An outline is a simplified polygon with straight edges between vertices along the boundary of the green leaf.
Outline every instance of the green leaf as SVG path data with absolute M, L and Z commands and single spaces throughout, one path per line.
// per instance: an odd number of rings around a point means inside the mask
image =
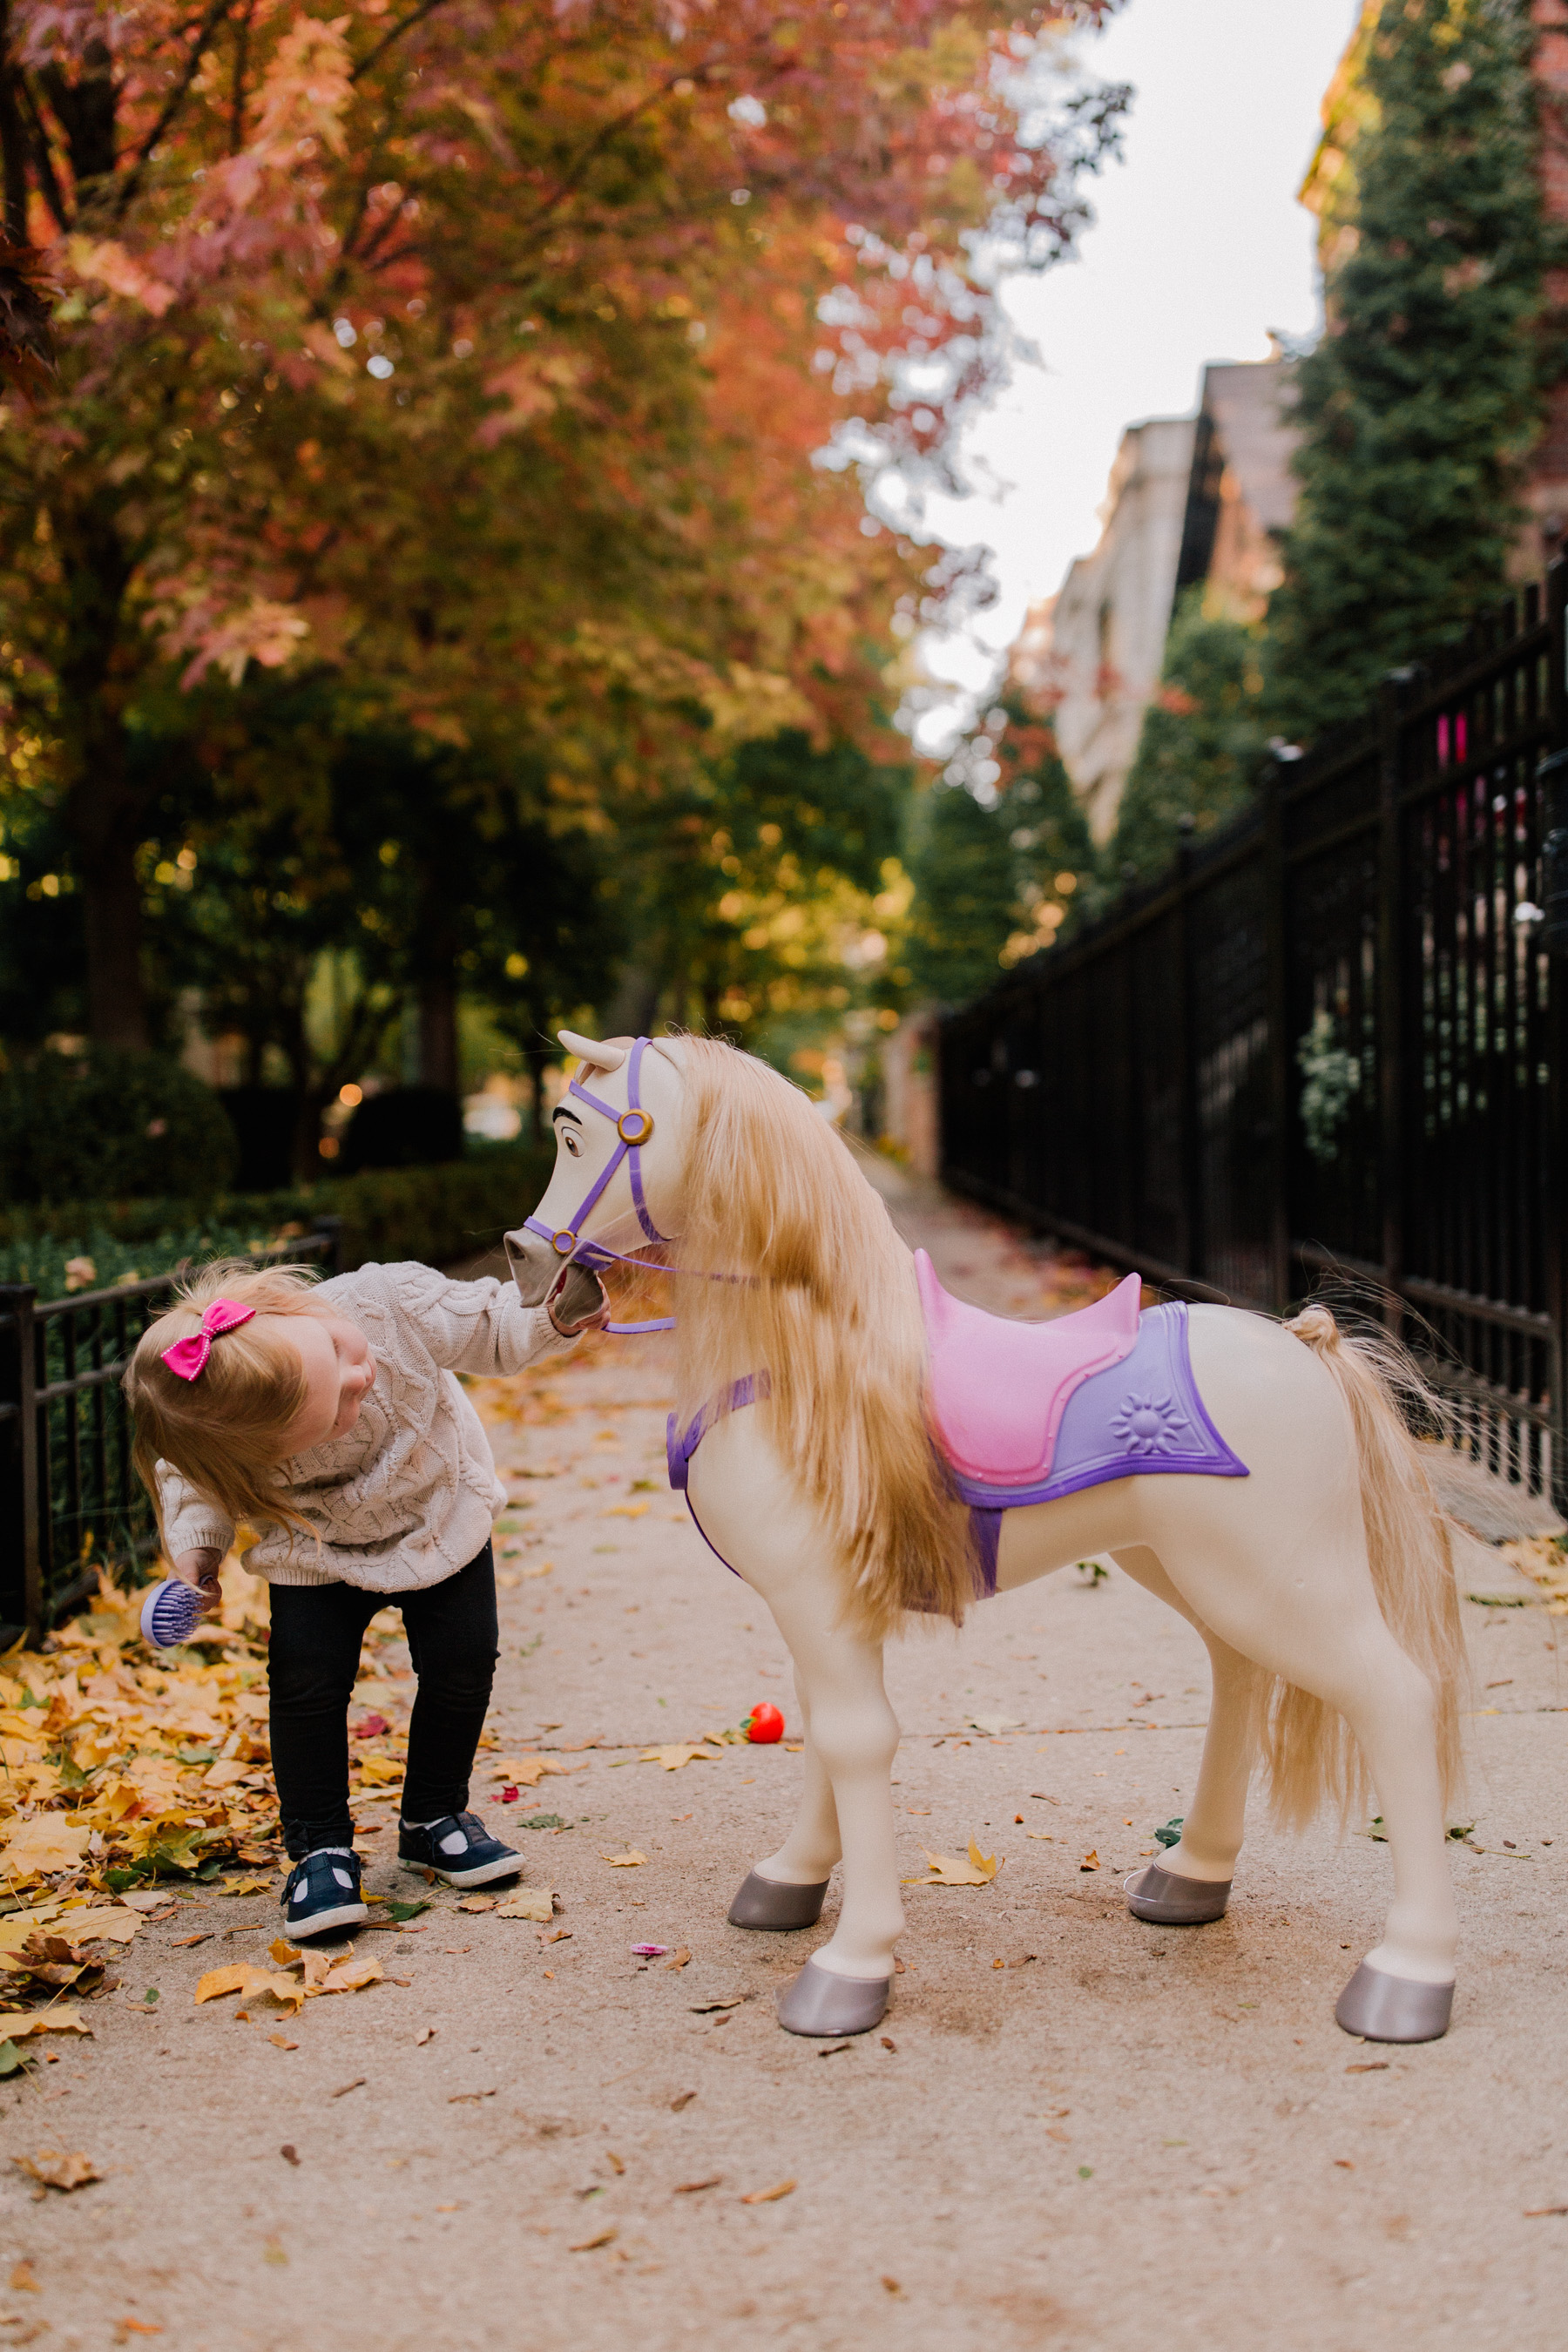
M 431 1906 L 429 1898 L 422 1898 L 405 1902 L 393 1900 L 386 1905 L 388 1917 L 395 1924 L 402 1925 L 416 1917 Z
M 0 2081 L 23 2071 L 26 2062 L 23 2053 L 13 2041 L 8 2038 L 0 2042 Z

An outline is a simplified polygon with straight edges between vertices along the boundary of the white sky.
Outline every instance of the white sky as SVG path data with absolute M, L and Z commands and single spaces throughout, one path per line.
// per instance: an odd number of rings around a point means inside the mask
M 928 674 L 956 689 L 923 715 L 917 734 L 922 748 L 936 751 L 968 717 L 1032 603 L 1058 587 L 1070 560 L 1094 546 L 1110 468 L 1123 426 L 1151 415 L 1192 413 L 1205 362 L 1267 357 L 1268 329 L 1308 332 L 1320 317 L 1311 219 L 1294 200 L 1319 132 L 1321 99 L 1360 11 L 1359 0 L 1131 0 L 1104 33 L 1080 43 L 1084 65 L 1100 78 L 1134 85 L 1122 160 L 1088 185 L 1096 216 L 1075 259 L 1037 277 L 1014 278 L 1004 299 L 1016 329 L 1039 350 L 962 436 L 961 468 L 973 494 L 927 502 L 927 526 L 948 546 L 989 545 L 1001 598 L 964 635 L 927 634 L 921 649 Z

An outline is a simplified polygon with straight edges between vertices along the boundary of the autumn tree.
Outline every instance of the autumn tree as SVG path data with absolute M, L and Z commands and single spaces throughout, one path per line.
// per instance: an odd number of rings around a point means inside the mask
M 14 381 L 0 437 L 0 620 L 10 790 L 58 804 L 85 911 L 89 1023 L 100 1039 L 146 1042 L 141 858 L 154 789 L 128 754 L 140 704 L 165 685 L 312 664 L 375 688 L 407 725 L 437 742 L 506 738 L 531 747 L 552 822 L 600 822 L 606 799 L 788 724 L 823 739 L 839 711 L 862 723 L 870 646 L 913 557 L 862 534 L 855 485 L 808 462 L 849 412 L 901 446 L 926 448 L 984 371 L 987 304 L 964 240 L 989 221 L 1027 264 L 1058 252 L 1079 215 L 1079 177 L 1113 139 L 1121 92 L 1051 98 L 1029 68 L 1066 26 L 1099 18 L 1110 0 L 1061 0 L 1031 10 L 939 0 L 742 0 L 698 16 L 671 0 L 360 1 L 329 16 L 263 0 L 148 1 L 128 14 L 100 1 L 11 0 L 0 22 L 0 139 L 7 236 L 0 303 Z

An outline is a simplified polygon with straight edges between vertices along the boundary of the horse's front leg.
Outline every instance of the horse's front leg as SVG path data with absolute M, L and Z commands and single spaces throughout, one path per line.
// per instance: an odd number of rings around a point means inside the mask
M 844 1898 L 835 1934 L 780 1998 L 780 2019 L 791 2032 L 835 2036 L 870 2030 L 882 2015 L 894 1968 L 894 1946 L 902 1925 L 889 1778 L 900 1731 L 882 1683 L 882 1644 L 857 1627 L 850 1607 L 850 1577 L 795 1485 L 747 1415 L 734 1415 L 706 1438 L 692 1464 L 691 1499 L 708 1538 L 766 1602 L 791 1652 L 809 1734 L 805 1798 L 792 1837 L 763 1871 L 751 1874 L 739 1897 L 777 1904 L 768 1883 L 789 1885 L 784 1870 L 811 1873 L 793 1882 L 803 1901 L 819 1906 L 826 1873 L 840 1851 L 844 1865 Z M 806 1919 L 780 1920 L 775 1910 L 770 1917 L 739 1924 L 807 1924 Z
M 808 1696 L 812 1749 L 828 1785 L 844 1863 L 843 1898 L 836 1931 L 779 1999 L 780 2021 L 795 2032 L 834 2036 L 868 2031 L 883 2015 L 894 1969 L 894 1948 L 902 1926 L 889 1773 L 899 1743 L 899 1727 L 883 1686 L 881 1644 L 835 1621 L 816 1601 L 814 1577 L 771 1599 L 776 1618 L 795 1656 L 799 1684 Z
M 782 1847 L 751 1869 L 727 1915 L 731 1925 L 766 1931 L 792 1931 L 814 1925 L 820 1915 L 831 1871 L 843 1853 L 831 1780 L 813 1738 L 808 1688 L 797 1668 L 794 1680 L 803 1736 L 803 1787 L 794 1823 Z

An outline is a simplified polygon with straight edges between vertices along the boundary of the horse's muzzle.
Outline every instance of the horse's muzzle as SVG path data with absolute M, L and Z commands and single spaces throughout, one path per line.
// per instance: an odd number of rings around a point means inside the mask
M 566 1333 L 593 1318 L 605 1305 L 605 1291 L 595 1271 L 580 1262 L 563 1265 L 563 1258 L 545 1238 L 521 1227 L 503 1236 L 511 1275 L 523 1304 L 532 1307 L 550 1302 L 557 1328 Z

